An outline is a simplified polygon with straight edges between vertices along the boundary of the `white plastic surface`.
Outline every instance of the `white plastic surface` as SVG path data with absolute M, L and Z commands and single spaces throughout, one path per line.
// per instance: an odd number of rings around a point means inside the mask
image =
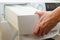
M 18 16 L 22 16 L 29 15 L 34 15 L 34 13 L 38 10 L 30 6 L 7 6 L 5 7 L 12 11 Z

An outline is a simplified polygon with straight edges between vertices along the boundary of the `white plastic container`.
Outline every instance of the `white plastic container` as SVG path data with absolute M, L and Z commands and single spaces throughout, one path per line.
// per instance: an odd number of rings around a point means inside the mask
M 38 10 L 30 6 L 6 6 L 5 9 L 5 18 L 12 26 L 13 24 L 13 28 L 14 26 L 18 31 L 19 29 L 19 33 L 22 34 L 32 34 L 32 32 L 39 18 L 38 15 L 34 14 L 34 13 Z

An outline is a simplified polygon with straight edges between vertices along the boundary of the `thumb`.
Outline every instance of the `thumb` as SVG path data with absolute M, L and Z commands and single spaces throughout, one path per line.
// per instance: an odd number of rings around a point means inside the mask
M 45 11 L 37 11 L 34 13 L 40 16 L 41 17 L 44 13 L 45 15 Z

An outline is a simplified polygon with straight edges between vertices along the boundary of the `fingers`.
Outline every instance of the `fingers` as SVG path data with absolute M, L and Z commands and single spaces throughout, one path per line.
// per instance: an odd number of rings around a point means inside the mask
M 38 14 L 40 17 L 45 14 L 53 12 L 51 11 L 36 11 L 35 14 Z
M 39 29 L 39 21 L 38 21 L 36 26 L 33 31 L 33 34 L 37 36 L 40 30 Z
M 41 31 L 43 32 L 40 32 L 40 36 L 41 36 L 45 35 L 44 31 L 46 31 L 44 29 L 48 27 L 46 27 L 48 23 L 49 22 L 44 21 L 42 27 Z
M 39 30 L 40 32 L 39 27 L 35 27 L 34 31 L 33 32 L 34 35 L 38 36 Z
M 45 35 L 45 30 L 44 30 L 46 27 L 47 23 L 46 23 L 42 26 L 44 27 L 42 31 L 41 36 Z
M 42 20 L 45 16 L 44 16 L 40 18 L 33 32 L 33 34 L 37 35 L 37 36 L 42 36 L 42 32 L 44 29 L 43 29 L 44 28 L 43 26 L 46 26 L 44 25 L 45 23 L 44 22 L 46 21 Z M 42 21 L 41 20 L 42 20 Z M 42 21 L 43 21 L 43 22 Z M 44 24 L 43 23 L 44 23 Z
M 46 34 L 49 33 L 50 30 L 56 26 L 57 22 L 53 22 L 55 23 L 49 23 L 44 30 L 45 35 Z
M 51 26 L 47 25 L 46 28 L 45 28 L 43 33 L 45 33 L 43 35 L 47 34 L 49 32 L 50 28 L 49 27 Z
M 46 12 L 42 11 L 36 11 L 35 14 L 39 15 L 40 17 Z

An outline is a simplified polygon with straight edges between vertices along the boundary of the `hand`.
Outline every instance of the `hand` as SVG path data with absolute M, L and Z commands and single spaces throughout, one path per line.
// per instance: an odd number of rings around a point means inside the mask
M 37 36 L 42 36 L 48 33 L 51 29 L 55 27 L 59 21 L 59 15 L 57 9 L 56 10 L 50 11 L 39 11 L 35 13 L 38 14 L 40 17 L 39 21 L 38 21 L 36 26 L 34 30 L 33 29 L 33 34 Z

